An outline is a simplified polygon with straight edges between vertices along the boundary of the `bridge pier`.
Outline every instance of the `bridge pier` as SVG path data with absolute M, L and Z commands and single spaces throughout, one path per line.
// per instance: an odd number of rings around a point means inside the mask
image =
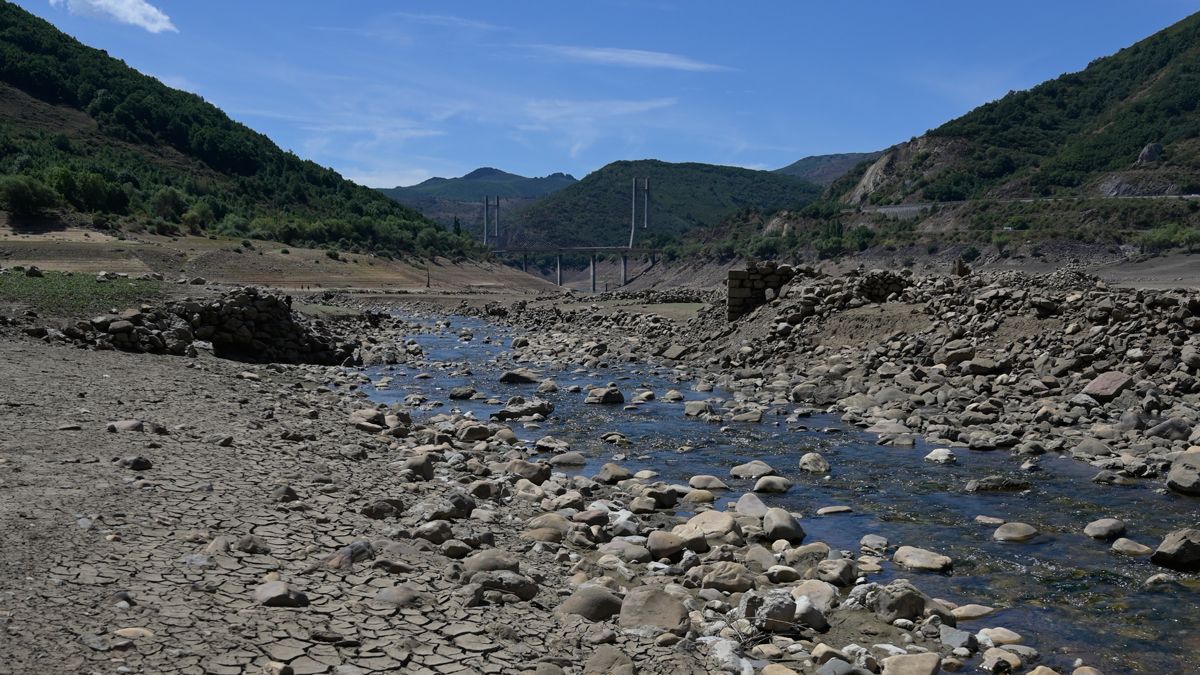
M 562 258 L 561 254 L 556 254 L 556 284 L 561 287 L 562 285 Z
M 590 254 L 590 264 L 589 268 L 591 292 L 595 293 L 597 288 L 596 283 L 596 258 L 595 254 Z
M 621 269 L 620 286 L 625 286 L 628 282 L 628 256 L 622 253 L 621 258 Z

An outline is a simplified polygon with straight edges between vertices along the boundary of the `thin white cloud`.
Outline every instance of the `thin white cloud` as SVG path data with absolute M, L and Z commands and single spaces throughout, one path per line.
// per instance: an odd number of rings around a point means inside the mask
M 501 27 L 486 22 L 450 15 L 424 14 L 397 12 L 390 15 L 392 16 L 423 24 L 450 28 L 480 30 L 488 31 L 501 29 Z
M 672 106 L 677 103 L 677 99 L 672 97 L 641 100 L 568 100 L 554 99 L 530 101 L 526 106 L 526 111 L 533 119 L 544 122 L 563 120 L 591 120 L 644 113 Z
M 105 17 L 123 23 L 140 27 L 152 33 L 179 32 L 171 20 L 163 11 L 143 0 L 49 0 L 51 5 L 57 7 L 66 5 L 70 12 L 81 15 Z
M 695 72 L 726 71 L 731 69 L 721 65 L 703 62 L 681 55 L 670 53 L 644 50 L 602 47 L 586 47 L 562 45 L 532 45 L 536 49 L 547 52 L 568 60 L 576 62 L 636 68 L 661 69 Z

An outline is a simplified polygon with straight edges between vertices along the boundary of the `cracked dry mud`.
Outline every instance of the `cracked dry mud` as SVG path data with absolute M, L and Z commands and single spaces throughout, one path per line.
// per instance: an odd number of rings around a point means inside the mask
M 323 673 L 404 672 L 408 673 L 519 672 L 541 660 L 583 664 L 599 642 L 610 641 L 640 661 L 641 672 L 705 672 L 696 657 L 630 634 L 602 630 L 576 617 L 555 617 L 549 611 L 560 601 L 550 591 L 529 602 L 467 607 L 445 572 L 452 561 L 422 539 L 402 540 L 347 569 L 330 569 L 319 562 L 355 540 L 382 540 L 400 521 L 374 520 L 359 513 L 366 504 L 385 497 L 401 497 L 410 504 L 446 489 L 441 483 L 407 483 L 390 464 L 403 455 L 387 449 L 387 442 L 346 425 L 350 397 L 318 387 L 333 378 L 330 368 L 256 369 L 259 381 L 244 378 L 245 365 L 204 356 L 196 360 L 112 352 L 93 352 L 26 341 L 0 341 L 5 387 L 0 399 L 0 529 L 5 533 L 0 569 L 1 672 Z M 550 552 L 521 555 L 522 573 L 540 578 L 543 589 L 567 588 L 562 565 L 554 565 Z M 276 577 L 309 598 L 307 607 L 267 607 L 255 602 L 255 590 Z M 416 590 L 417 599 L 404 607 L 375 599 L 379 590 L 395 586 Z M 497 548 L 529 549 L 517 539 L 517 527 L 495 527 Z M 154 423 L 142 431 L 106 432 L 107 424 L 129 418 Z M 136 456 L 150 460 L 151 468 L 137 472 L 111 460 Z M 290 486 L 297 498 L 280 502 L 278 486 Z

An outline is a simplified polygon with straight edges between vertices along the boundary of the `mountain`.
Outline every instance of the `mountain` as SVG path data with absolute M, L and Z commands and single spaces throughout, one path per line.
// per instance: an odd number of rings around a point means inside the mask
M 451 226 L 457 220 L 461 226 L 478 237 L 482 226 L 484 197 L 500 198 L 502 224 L 507 213 L 578 182 L 572 175 L 557 172 L 544 177 L 530 178 L 484 166 L 458 178 L 432 178 L 413 186 L 380 189 L 382 193 L 402 204 L 409 207 L 446 226 Z
M 734 167 L 692 163 L 669 163 L 656 160 L 616 161 L 588 175 L 576 183 L 510 214 L 506 222 L 502 220 L 502 237 L 510 244 L 535 244 L 575 246 L 628 244 L 632 179 L 649 179 L 648 231 L 641 231 L 643 198 L 640 190 L 637 200 L 638 241 L 661 243 L 675 239 L 692 228 L 712 225 L 744 209 L 771 209 L 806 205 L 818 196 L 821 187 L 793 176 Z
M 413 186 L 382 189 L 383 193 L 402 203 L 424 199 L 435 198 L 458 201 L 474 201 L 482 203 L 484 196 L 508 198 L 534 199 L 546 196 L 578 181 L 570 174 L 556 173 L 543 177 L 529 178 L 485 166 L 458 178 L 432 178 Z
M 799 160 L 785 167 L 773 171 L 776 173 L 795 176 L 823 186 L 828 186 L 863 162 L 876 160 L 882 153 L 877 151 L 866 153 L 847 153 L 811 156 Z
M 1200 191 L 1200 17 L 1199 13 L 1110 56 L 1096 60 L 1081 71 L 1065 75 L 982 106 L 915 139 L 889 148 L 877 161 L 835 184 L 833 194 L 845 202 L 877 204 L 955 201 L 974 198 L 1089 197 L 1188 194 Z
M 475 244 L 373 190 L 347 181 L 335 172 L 282 150 L 267 137 L 237 122 L 195 94 L 172 89 L 100 51 L 84 45 L 42 20 L 8 2 L 0 2 L 0 205 L 17 214 L 57 208 L 80 213 L 101 227 L 149 227 L 164 233 L 184 231 L 274 239 L 288 244 L 326 246 L 393 253 L 462 254 L 475 250 Z

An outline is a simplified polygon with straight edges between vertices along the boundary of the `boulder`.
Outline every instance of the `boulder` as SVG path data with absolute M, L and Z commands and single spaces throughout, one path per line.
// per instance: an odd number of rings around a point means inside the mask
M 1130 375 L 1116 371 L 1108 371 L 1094 378 L 1081 392 L 1101 402 L 1108 402 L 1119 395 L 1133 383 Z
M 759 460 L 754 460 L 734 467 L 730 470 L 730 475 L 737 478 L 752 478 L 756 479 L 763 476 L 774 474 L 775 470 L 767 464 Z
M 273 607 L 304 607 L 310 604 L 306 594 L 289 586 L 285 581 L 269 581 L 259 586 L 254 593 L 255 602 L 262 606 Z
M 1111 540 L 1123 536 L 1126 532 L 1126 526 L 1124 522 L 1120 520 L 1111 518 L 1104 518 L 1092 522 L 1086 525 L 1084 529 L 1085 535 L 1094 539 Z
M 941 572 L 947 570 L 953 566 L 952 558 L 925 549 L 909 546 L 900 546 L 893 555 L 893 561 L 897 564 L 909 569 L 935 571 Z
M 1167 477 L 1167 485 L 1169 489 L 1182 494 L 1193 496 L 1200 496 L 1200 446 L 1184 452 L 1175 458 Z
M 660 587 L 656 586 L 642 586 L 630 590 L 621 602 L 618 623 L 621 627 L 635 628 L 648 626 L 683 636 L 687 629 L 689 621 L 688 611 L 683 602 Z
M 580 587 L 560 605 L 555 611 L 560 614 L 569 614 L 581 616 L 590 621 L 604 621 L 619 613 L 623 604 L 621 599 L 606 588 L 593 584 L 585 584 Z
M 763 532 L 768 539 L 773 541 L 781 539 L 793 543 L 802 543 L 805 537 L 805 532 L 803 528 L 793 515 L 783 508 L 769 508 L 763 517 Z
M 1185 572 L 1200 571 L 1200 529 L 1185 528 L 1169 533 L 1151 556 L 1151 562 L 1164 567 Z
M 930 653 L 896 655 L 885 658 L 882 663 L 883 668 L 882 675 L 936 675 L 940 672 L 941 658 L 937 653 L 929 652 Z
M 799 463 L 799 468 L 803 471 L 818 474 L 827 474 L 830 470 L 830 465 L 820 453 L 810 452 L 802 456 Z
M 538 376 L 529 369 L 522 368 L 508 371 L 502 374 L 500 378 L 500 382 L 510 384 L 530 384 L 538 382 Z

